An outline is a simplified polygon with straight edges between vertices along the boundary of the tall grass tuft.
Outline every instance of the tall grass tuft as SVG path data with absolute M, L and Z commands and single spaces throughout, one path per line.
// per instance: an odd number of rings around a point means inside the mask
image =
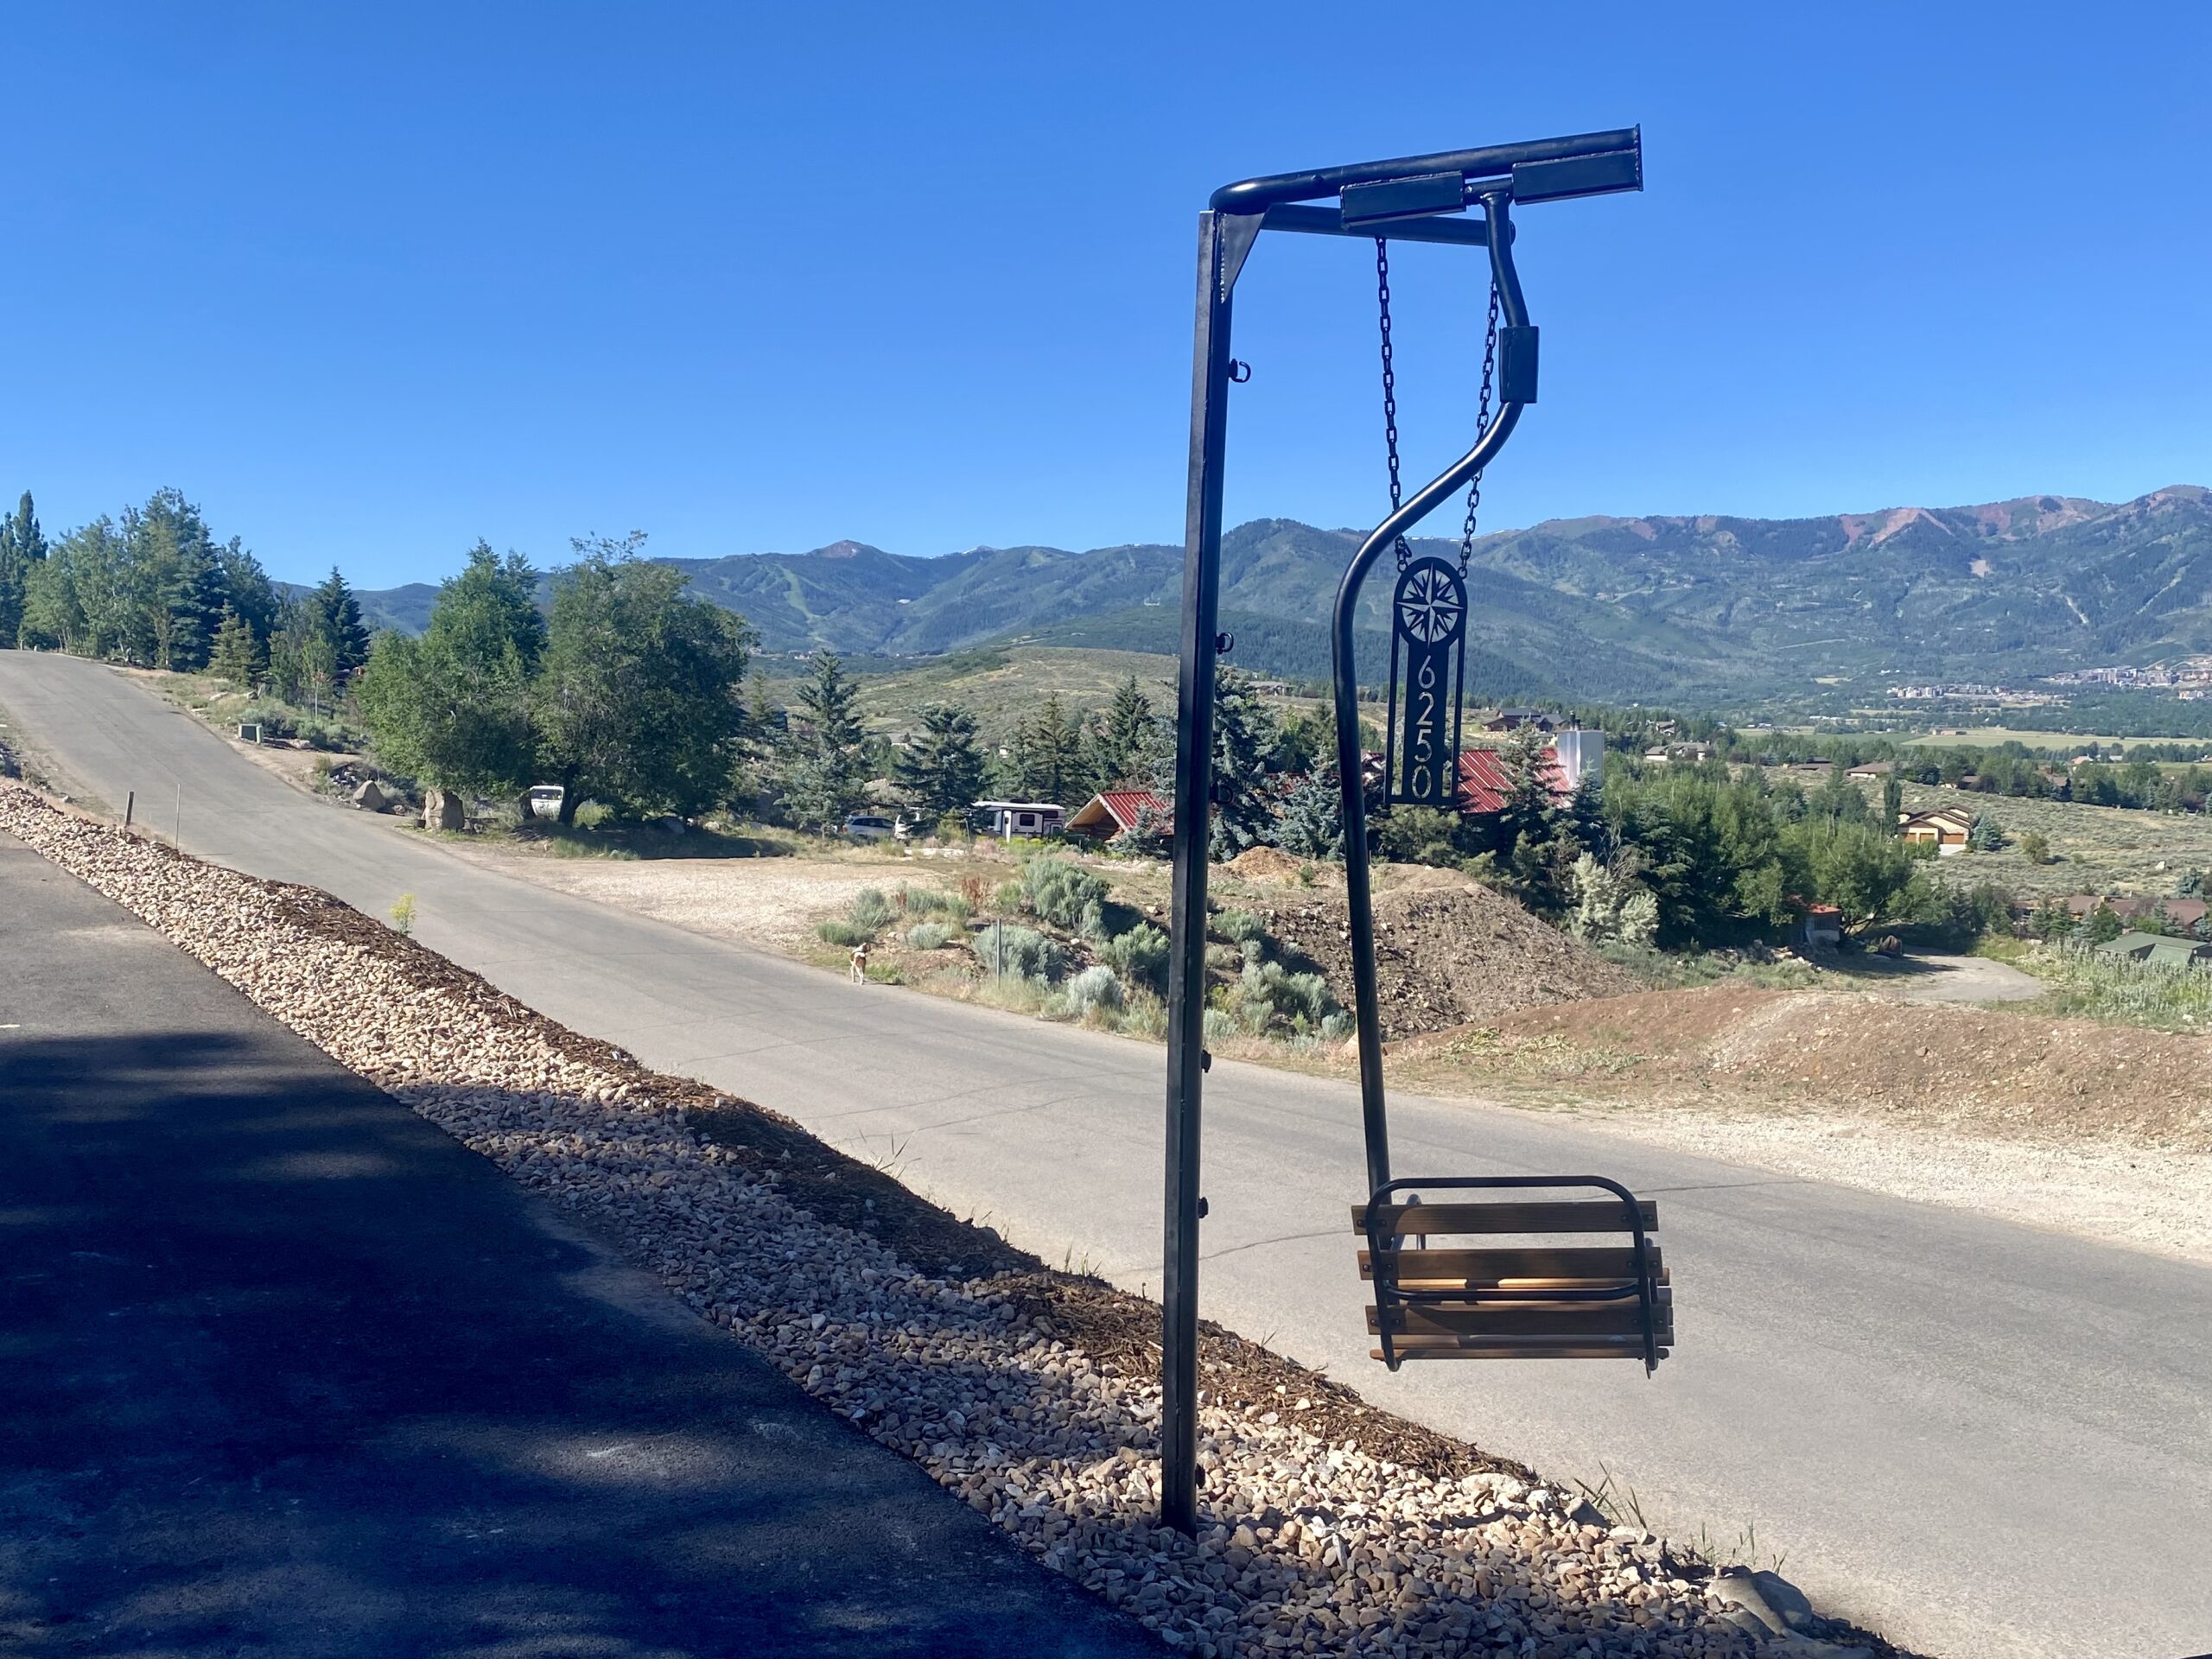
M 2079 945 L 2038 946 L 2021 963 L 2052 985 L 2045 1006 L 2056 1014 L 2180 1030 L 2212 1031 L 2212 969 L 2200 967 L 2171 967 L 2134 962 Z

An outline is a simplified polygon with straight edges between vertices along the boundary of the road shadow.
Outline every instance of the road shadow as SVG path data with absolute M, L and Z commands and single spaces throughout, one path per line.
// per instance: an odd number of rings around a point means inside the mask
M 8 1039 L 0 1057 L 0 1649 L 29 1656 L 148 1651 L 170 1655 L 878 1655 L 1140 1652 L 1149 1643 L 1057 1580 L 1026 1571 L 990 1529 L 814 1405 L 748 1350 L 712 1330 L 435 1128 L 356 1079 L 244 1036 L 175 1030 L 117 1038 Z

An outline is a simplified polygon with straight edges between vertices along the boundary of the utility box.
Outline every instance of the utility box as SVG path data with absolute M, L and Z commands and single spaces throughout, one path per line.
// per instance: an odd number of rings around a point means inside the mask
M 240 723 L 238 728 L 238 736 L 242 741 L 259 745 L 262 741 L 262 728 L 259 723 Z

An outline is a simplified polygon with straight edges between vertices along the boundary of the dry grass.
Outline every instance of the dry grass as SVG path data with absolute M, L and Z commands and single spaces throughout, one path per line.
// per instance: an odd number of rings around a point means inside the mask
M 1994 854 L 1973 852 L 1936 861 L 1929 868 L 1944 881 L 1969 886 L 1988 881 L 2012 889 L 2024 898 L 2085 893 L 2171 895 L 2182 871 L 2212 868 L 2212 815 L 2173 814 L 2029 798 L 1998 797 L 1942 787 L 1908 784 L 1904 793 L 1908 809 L 1923 810 L 1949 806 L 1991 812 L 2004 829 L 2009 844 Z M 2043 835 L 2056 861 L 2041 866 L 2031 863 L 2019 848 L 2020 836 L 2031 832 Z

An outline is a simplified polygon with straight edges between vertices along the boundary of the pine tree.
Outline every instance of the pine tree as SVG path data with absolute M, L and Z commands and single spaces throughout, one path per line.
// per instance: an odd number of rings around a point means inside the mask
M 923 730 L 893 760 L 893 779 L 916 809 L 932 821 L 966 810 L 982 790 L 985 766 L 976 743 L 976 725 L 973 714 L 960 705 L 939 704 L 923 711 Z
M 1325 759 L 1284 794 L 1274 828 L 1274 844 L 1293 855 L 1309 859 L 1336 860 L 1343 856 L 1344 836 L 1339 769 L 1333 756 Z
M 1883 793 L 1883 823 L 1891 835 L 1902 833 L 1901 820 L 1904 813 L 1902 781 L 1894 768 L 1885 780 Z
M 367 661 L 370 641 L 356 596 L 336 566 L 308 597 L 315 628 L 327 650 L 332 680 L 340 684 Z
M 25 587 L 25 564 L 16 553 L 10 521 L 0 520 L 0 649 L 16 646 L 22 629 Z
M 251 690 L 259 679 L 264 668 L 259 644 L 249 622 L 226 605 L 221 613 L 208 663 L 210 672 L 241 690 Z
M 30 492 L 25 491 L 14 516 L 0 521 L 0 648 L 13 648 L 24 638 L 27 602 L 32 585 L 32 570 L 46 560 L 48 550 L 36 518 Z
M 42 534 L 35 514 L 32 493 L 27 490 L 22 493 L 16 512 L 7 523 L 6 531 L 8 543 L 17 558 L 26 566 L 47 559 L 50 550 Z
M 1032 799 L 1065 806 L 1080 804 L 1076 798 L 1084 791 L 1084 731 L 1080 724 L 1071 720 L 1057 690 L 1048 693 L 1030 732 Z
M 1133 672 L 1116 691 L 1110 705 L 1092 733 L 1089 763 L 1090 782 L 1097 791 L 1148 783 L 1163 725 Z
M 1214 812 L 1209 840 L 1210 857 L 1219 862 L 1270 839 L 1276 813 L 1268 795 L 1267 762 L 1276 740 L 1271 720 L 1252 689 L 1250 677 L 1224 665 L 1217 671 L 1214 756 Z
M 865 733 L 857 714 L 857 690 L 842 672 L 841 658 L 826 649 L 814 653 L 814 677 L 801 686 L 798 695 L 798 715 L 789 745 L 781 779 L 784 810 L 795 823 L 830 833 L 866 799 L 867 765 Z

